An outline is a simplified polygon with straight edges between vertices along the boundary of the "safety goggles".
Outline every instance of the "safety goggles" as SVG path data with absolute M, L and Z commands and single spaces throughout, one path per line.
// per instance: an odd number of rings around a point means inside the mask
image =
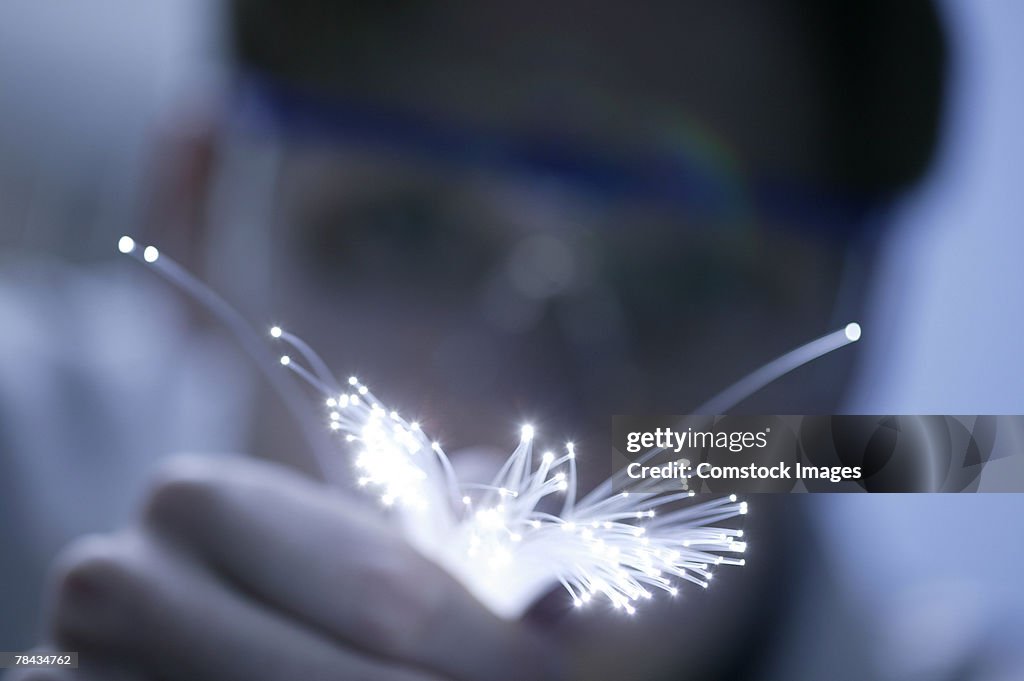
M 425 117 L 406 111 L 337 96 L 323 96 L 268 78 L 251 75 L 242 80 L 232 112 L 232 122 L 247 133 L 270 135 L 291 142 L 328 146 L 334 144 L 435 165 L 439 169 L 470 170 L 528 180 L 538 179 L 590 201 L 639 202 L 659 204 L 688 216 L 694 224 L 722 228 L 755 222 L 761 228 L 793 230 L 840 242 L 859 232 L 867 219 L 884 201 L 884 197 L 857 195 L 748 168 L 741 174 L 706 134 L 683 124 L 676 141 L 653 148 L 640 148 L 630 151 L 583 144 L 568 135 L 510 133 Z

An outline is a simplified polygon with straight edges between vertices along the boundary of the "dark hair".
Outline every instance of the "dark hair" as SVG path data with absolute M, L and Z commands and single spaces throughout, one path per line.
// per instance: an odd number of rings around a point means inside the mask
M 895 191 L 917 180 L 930 165 L 940 132 L 947 55 L 944 32 L 932 2 L 925 0 L 860 0 L 828 2 L 799 2 L 806 12 L 811 39 L 816 41 L 830 76 L 825 92 L 832 120 L 833 159 L 840 179 L 854 189 L 872 192 Z
M 779 11 L 795 18 L 823 77 L 817 96 L 824 104 L 827 168 L 821 168 L 821 177 L 848 191 L 878 196 L 895 193 L 921 177 L 929 166 L 939 135 L 946 55 L 945 37 L 931 0 L 836 0 L 776 0 Z M 233 54 L 241 68 L 314 90 L 335 91 L 341 87 L 355 95 L 371 87 L 378 68 L 367 55 L 382 54 L 403 37 L 431 31 L 432 22 L 443 21 L 444 3 L 431 4 L 417 0 L 377 3 L 357 1 L 295 0 L 231 0 L 228 24 Z

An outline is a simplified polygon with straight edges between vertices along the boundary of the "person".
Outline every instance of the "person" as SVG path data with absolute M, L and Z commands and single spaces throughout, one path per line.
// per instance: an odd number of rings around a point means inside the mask
M 686 3 L 622 8 L 610 3 L 409 3 L 388 7 L 310 2 L 236 2 L 230 16 L 240 77 L 229 98 L 169 143 L 144 238 L 175 256 L 255 321 L 279 322 L 311 341 L 333 367 L 350 367 L 383 394 L 401 396 L 444 441 L 484 461 L 526 415 L 541 416 L 542 432 L 574 431 L 581 453 L 598 451 L 610 413 L 683 412 L 756 365 L 852 317 L 861 304 L 855 274 L 870 265 L 873 212 L 925 172 L 934 143 L 941 95 L 942 43 L 934 11 L 928 3 L 840 3 L 835 10 L 806 2 L 709 7 Z M 451 577 L 407 546 L 375 510 L 286 467 L 310 470 L 299 430 L 271 393 L 246 381 L 225 356 L 212 321 L 187 304 L 166 313 L 142 300 L 129 316 L 167 345 L 139 355 L 160 362 L 145 384 L 154 391 L 188 359 L 226 374 L 209 389 L 157 394 L 201 423 L 250 425 L 243 447 L 261 459 L 192 457 L 165 463 L 126 530 L 77 541 L 58 558 L 49 583 L 46 622 L 49 645 L 81 651 L 79 678 L 658 678 L 683 672 L 697 678 L 755 678 L 771 667 L 772 641 L 798 603 L 797 586 L 822 583 L 795 501 L 760 499 L 748 531 L 762 548 L 743 570 L 724 571 L 713 589 L 651 604 L 634 622 L 603 612 L 566 615 L 564 600 L 543 600 L 523 621 L 502 621 L 479 605 Z M 851 361 L 840 356 L 754 397 L 744 408 L 813 413 L 837 404 Z M 118 452 L 136 462 L 128 487 L 138 490 L 141 449 L 165 451 L 165 444 L 135 440 Z M 871 678 L 852 661 L 832 678 Z M 586 486 L 606 472 L 591 455 Z M 787 562 L 797 549 L 807 560 L 799 571 Z M 161 423 L 167 412 L 156 410 L 139 423 Z M 203 405 L 222 408 L 212 420 Z

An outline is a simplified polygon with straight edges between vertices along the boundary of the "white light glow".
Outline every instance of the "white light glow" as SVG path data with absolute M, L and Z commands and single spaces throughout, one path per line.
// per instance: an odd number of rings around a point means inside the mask
M 575 445 L 567 441 L 565 458 L 559 460 L 553 450 L 534 455 L 535 428 L 529 423 L 521 427 L 519 444 L 501 471 L 487 485 L 469 485 L 481 492 L 472 498 L 454 475 L 440 443 L 428 439 L 418 422 L 406 422 L 399 413 L 388 409 L 354 376 L 347 381 L 363 399 L 352 398 L 344 410 L 332 392 L 324 395 L 329 423 L 351 445 L 360 485 L 377 493 L 380 503 L 398 516 L 410 542 L 453 574 L 483 603 L 503 617 L 517 617 L 554 584 L 563 583 L 577 608 L 586 605 L 594 595 L 603 595 L 616 608 L 630 615 L 636 612 L 633 602 L 652 597 L 651 587 L 675 594 L 679 589 L 668 580 L 675 577 L 705 587 L 711 565 L 738 565 L 740 559 L 723 557 L 743 551 L 743 544 L 733 541 L 739 531 L 717 527 L 714 523 L 740 514 L 746 507 L 733 496 L 689 507 L 685 515 L 655 521 L 655 508 L 679 496 L 609 492 L 576 502 Z M 538 510 L 543 499 L 564 494 L 560 516 Z M 290 361 L 292 370 L 304 377 L 310 375 Z M 530 567 L 524 570 L 518 561 L 520 554 Z
M 290 346 L 291 355 L 280 355 L 279 363 L 316 389 L 327 410 L 324 420 L 351 458 L 358 484 L 382 504 L 406 540 L 453 575 L 482 603 L 501 616 L 515 619 L 555 585 L 562 584 L 576 607 L 585 607 L 598 596 L 629 616 L 637 612 L 634 604 L 660 590 L 676 596 L 682 581 L 706 588 L 716 567 L 745 565 L 743 533 L 726 522 L 748 512 L 747 503 L 732 495 L 698 503 L 693 490 L 662 492 L 642 486 L 633 494 L 615 486 L 613 477 L 578 499 L 576 447 L 567 441 L 563 457 L 552 451 L 534 452 L 535 428 L 530 424 L 522 425 L 518 444 L 495 476 L 487 483 L 461 481 L 439 442 L 429 439 L 418 422 L 406 422 L 399 412 L 386 408 L 356 376 L 348 377 L 348 393 L 319 356 L 304 341 L 274 325 L 269 335 Z M 773 360 L 699 407 L 695 413 L 720 414 L 782 375 L 860 338 L 861 326 L 851 323 Z M 218 296 L 166 257 L 153 270 L 188 292 L 240 336 L 252 331 L 237 322 Z M 324 471 L 331 471 L 333 451 L 322 451 L 312 437 L 309 441 Z M 134 253 L 138 247 L 133 238 L 123 235 L 116 244 L 121 253 Z M 163 257 L 154 245 L 144 248 L 141 259 L 151 264 Z

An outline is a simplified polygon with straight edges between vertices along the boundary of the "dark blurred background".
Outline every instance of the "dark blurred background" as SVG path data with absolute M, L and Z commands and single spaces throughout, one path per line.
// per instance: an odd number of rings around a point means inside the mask
M 13 0 L 0 7 L 0 457 L 0 649 L 29 648 L 46 564 L 68 538 L 122 523 L 154 464 L 172 451 L 245 451 L 302 465 L 295 426 L 221 330 L 139 267 L 114 259 L 116 237 L 130 233 L 183 262 L 260 326 L 278 322 L 307 338 L 339 373 L 356 372 L 384 399 L 416 414 L 450 448 L 505 448 L 525 417 L 556 438 L 573 437 L 584 451 L 602 452 L 611 413 L 681 413 L 782 352 L 855 319 L 865 327 L 863 342 L 796 372 L 737 406 L 751 413 L 1022 413 L 1020 229 L 1015 203 L 1022 169 L 1020 6 L 1012 2 L 868 2 L 600 3 L 248 2 L 98 0 L 85 7 Z M 997 634 L 1022 625 L 1024 593 L 1012 577 L 1024 558 L 1018 496 L 965 499 L 898 496 L 814 500 L 814 515 L 827 553 L 832 595 L 870 622 L 824 647 L 895 678 L 1018 678 L 1012 650 Z M 777 662 L 790 678 L 818 678 L 814 660 Z M 792 630 L 814 630 L 832 607 L 809 608 Z

